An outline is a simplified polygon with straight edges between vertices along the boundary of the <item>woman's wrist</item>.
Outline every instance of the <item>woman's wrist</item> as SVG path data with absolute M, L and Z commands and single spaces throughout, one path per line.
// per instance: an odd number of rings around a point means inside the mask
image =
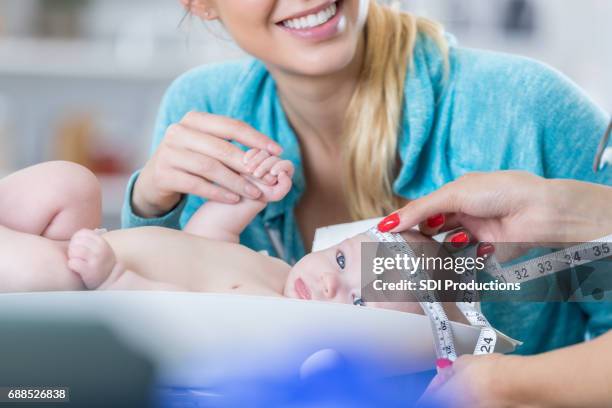
M 132 190 L 130 199 L 133 212 L 137 215 L 144 218 L 154 218 L 162 216 L 166 214 L 174 208 L 180 201 L 182 196 L 180 193 L 176 193 L 164 196 L 158 196 L 152 197 L 146 193 L 151 190 L 146 183 L 146 177 L 141 173 L 134 182 L 134 186 Z
M 538 403 L 538 395 L 543 390 L 535 390 L 532 383 L 529 379 L 529 367 L 532 362 L 528 356 L 512 355 L 503 355 L 497 363 L 495 373 L 491 373 L 490 383 L 498 400 L 503 402 L 508 406 L 533 407 L 538 407 L 543 406 Z
M 610 215 L 612 207 L 612 187 L 564 179 L 552 179 L 546 181 L 548 201 L 547 205 L 550 210 L 550 230 L 555 232 L 557 242 L 580 242 L 594 240 L 612 234 L 612 219 Z

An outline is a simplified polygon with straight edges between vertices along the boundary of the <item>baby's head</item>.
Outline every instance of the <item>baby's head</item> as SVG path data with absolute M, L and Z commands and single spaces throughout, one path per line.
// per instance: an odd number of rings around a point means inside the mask
M 284 293 L 287 297 L 345 303 L 360 304 L 361 270 L 361 243 L 372 241 L 366 234 L 359 234 L 327 249 L 309 254 L 300 260 L 290 271 L 285 287 Z
M 366 242 L 374 242 L 376 241 L 364 232 L 327 249 L 309 254 L 303 258 L 291 269 L 285 285 L 284 296 L 309 300 L 325 301 L 363 306 L 391 309 L 414 313 L 421 313 L 421 308 L 417 302 L 365 302 L 361 297 L 362 280 L 361 273 L 361 243 Z

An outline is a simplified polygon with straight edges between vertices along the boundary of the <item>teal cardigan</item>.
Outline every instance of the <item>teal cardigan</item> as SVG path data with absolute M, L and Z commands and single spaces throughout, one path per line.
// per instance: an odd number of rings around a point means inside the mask
M 594 173 L 591 168 L 599 140 L 606 128 L 608 117 L 577 86 L 557 71 L 530 59 L 458 47 L 451 42 L 447 77 L 439 50 L 429 38 L 420 35 L 414 54 L 414 62 L 405 80 L 405 101 L 398 150 L 402 165 L 393 187 L 397 195 L 411 199 L 423 196 L 468 172 L 513 169 L 525 170 L 550 178 L 570 178 L 612 185 L 612 169 Z M 298 140 L 288 121 L 279 99 L 274 80 L 262 62 L 253 60 L 201 66 L 183 75 L 171 85 L 162 102 L 151 149 L 156 149 L 169 125 L 178 122 L 188 112 L 194 110 L 228 116 L 246 122 L 284 147 L 283 157 L 292 161 L 296 168 L 293 188 L 284 200 L 269 205 L 248 227 L 241 236 L 241 243 L 257 250 L 266 250 L 292 263 L 304 255 L 304 247 L 293 211 L 306 186 Z M 580 342 L 588 335 L 599 335 L 612 327 L 612 303 L 483 303 L 484 313 L 498 329 L 524 342 L 518 353 L 532 354 Z M 204 201 L 199 197 L 188 196 L 172 211 L 160 218 L 144 219 L 133 213 L 130 197 L 137 172 L 129 184 L 124 206 L 122 221 L 124 227 L 156 225 L 174 228 L 181 228 Z M 284 253 L 278 254 L 272 244 L 271 233 L 282 242 Z

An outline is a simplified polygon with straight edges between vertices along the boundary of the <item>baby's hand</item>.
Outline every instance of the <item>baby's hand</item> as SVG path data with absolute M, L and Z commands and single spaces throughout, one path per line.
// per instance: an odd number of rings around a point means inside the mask
M 250 149 L 245 155 L 244 159 L 246 166 L 251 173 L 247 176 L 263 193 L 261 200 L 267 202 L 274 202 L 283 199 L 290 190 L 292 185 L 292 177 L 294 173 L 294 167 L 291 161 L 283 160 L 276 156 L 272 156 L 265 151 L 257 149 Z
M 114 252 L 106 240 L 93 230 L 83 229 L 74 234 L 69 244 L 68 251 L 68 265 L 71 270 L 79 275 L 88 289 L 96 289 L 107 280 L 113 270 L 117 265 L 117 261 Z

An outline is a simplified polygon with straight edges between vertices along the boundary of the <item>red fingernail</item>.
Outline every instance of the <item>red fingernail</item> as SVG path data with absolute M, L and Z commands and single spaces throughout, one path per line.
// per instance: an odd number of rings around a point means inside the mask
M 495 252 L 495 248 L 493 244 L 489 243 L 480 243 L 477 249 L 477 256 L 480 257 L 486 257 L 494 253 Z
M 459 248 L 464 246 L 469 243 L 470 239 L 467 233 L 463 232 L 459 232 L 451 237 L 450 241 L 453 246 Z
M 381 232 L 388 232 L 399 225 L 400 221 L 399 216 L 397 213 L 395 213 L 388 216 L 381 221 L 378 225 L 378 230 Z
M 445 220 L 445 218 L 444 214 L 437 214 L 427 219 L 427 223 L 428 227 L 432 228 L 436 228 L 439 227 L 444 224 Z
M 441 358 L 436 360 L 436 367 L 439 369 L 444 369 L 452 366 L 453 364 L 454 363 L 450 360 L 445 358 Z

